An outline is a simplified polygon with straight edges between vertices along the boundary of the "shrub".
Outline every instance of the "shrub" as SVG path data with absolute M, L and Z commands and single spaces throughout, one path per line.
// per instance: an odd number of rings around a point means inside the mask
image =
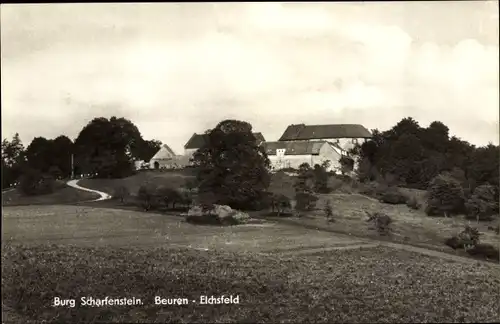
M 462 248 L 463 248 L 463 245 L 460 245 L 460 241 L 457 236 L 453 236 L 447 239 L 446 239 L 444 243 L 448 246 L 455 250 Z
M 368 216 L 368 218 L 367 222 L 372 222 L 370 223 L 374 224 L 375 228 L 380 235 L 386 235 L 390 234 L 391 230 L 392 219 L 388 215 L 381 212 L 377 212 L 373 213 L 366 212 Z
M 172 204 L 172 209 L 175 209 L 176 204 L 181 203 L 183 199 L 183 197 L 181 193 L 177 190 L 166 186 L 161 186 L 157 188 L 156 187 L 155 194 L 156 198 L 164 208 L 168 209 L 170 204 Z
M 467 250 L 467 254 L 468 253 L 473 256 L 481 256 L 485 258 L 490 260 L 499 261 L 499 250 L 494 246 L 490 244 L 480 243 Z
M 130 192 L 128 188 L 122 184 L 115 189 L 113 196 L 114 197 L 120 200 L 121 203 L 124 203 L 126 199 L 130 196 Z
M 380 199 L 382 193 L 379 189 L 380 185 L 376 182 L 365 182 L 360 185 L 359 192 L 364 195 L 375 198 Z
M 480 236 L 481 234 L 478 229 L 467 225 L 468 226 L 465 226 L 464 230 L 458 234 L 458 238 L 461 246 L 465 249 L 467 249 L 480 243 Z
M 407 201 L 407 197 L 396 187 L 389 187 L 386 191 L 381 194 L 380 201 L 384 203 L 393 204 L 406 204 Z
M 188 191 L 193 192 L 197 191 L 198 184 L 196 180 L 197 179 L 189 178 L 187 179 L 186 179 L 184 183 L 183 188 Z
M 137 195 L 138 201 L 142 208 L 143 207 L 145 211 L 147 211 L 158 208 L 160 204 L 160 203 L 157 197 L 157 188 L 155 185 L 151 184 L 143 184 L 139 189 Z
M 51 166 L 49 169 L 48 173 L 55 179 L 57 179 L 61 177 L 62 176 L 62 172 L 58 166 Z
M 343 155 L 339 160 L 339 162 L 341 166 L 340 170 L 342 174 L 343 175 L 349 173 L 351 173 L 354 169 L 354 160 L 350 157 Z
M 334 222 L 335 220 L 333 217 L 333 208 L 332 208 L 330 200 L 327 200 L 324 207 L 325 219 L 326 217 L 327 222 Z
M 481 185 L 476 188 L 471 196 L 467 201 L 465 205 L 466 211 L 466 219 L 487 220 L 491 220 L 498 210 L 498 206 L 495 189 L 492 185 Z
M 318 164 L 316 164 L 313 171 L 314 177 L 314 191 L 318 193 L 328 193 L 331 191 L 328 187 L 328 179 L 329 177 L 325 167 L 322 166 Z
M 490 230 L 494 232 L 498 235 L 500 234 L 500 225 L 495 226 L 497 227 L 489 226 L 488 225 L 488 230 Z
M 272 211 L 273 215 L 276 211 L 277 215 L 278 216 L 282 216 L 281 215 L 286 213 L 286 211 L 291 209 L 291 202 L 290 198 L 285 195 L 281 194 L 279 194 L 269 193 L 267 200 L 268 199 L 269 199 L 268 206 Z
M 471 226 L 466 226 L 459 234 L 446 239 L 444 243 L 449 246 L 456 250 L 457 249 L 463 249 L 467 250 L 479 244 L 480 242 L 480 236 L 481 234 L 477 228 L 469 227 Z
M 428 198 L 426 210 L 426 214 L 429 216 L 438 216 L 455 215 L 464 211 L 464 193 L 459 181 L 450 176 L 441 174 L 432 179 L 428 188 Z
M 309 211 L 314 209 L 316 205 L 318 198 L 314 195 L 310 193 L 304 192 L 299 192 L 295 194 L 296 205 L 296 209 L 300 211 Z
M 20 191 L 25 195 L 31 196 L 38 195 L 48 194 L 54 192 L 56 187 L 56 181 L 52 176 L 44 174 L 37 170 L 31 169 L 27 169 L 21 177 L 19 187 Z
M 411 195 L 407 200 L 406 205 L 410 208 L 414 210 L 417 210 L 421 208 L 421 206 L 419 202 L 418 201 L 417 197 L 415 195 Z
M 336 176 L 330 176 L 328 180 L 328 187 L 330 192 L 333 192 L 339 190 L 344 184 L 344 182 Z

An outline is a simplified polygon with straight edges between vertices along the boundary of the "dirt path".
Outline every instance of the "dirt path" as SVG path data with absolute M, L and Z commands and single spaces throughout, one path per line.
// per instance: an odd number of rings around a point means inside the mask
M 100 198 L 93 200 L 87 202 L 93 202 L 98 201 L 107 200 L 112 198 L 112 196 L 106 193 L 99 191 L 83 187 L 82 187 L 77 184 L 80 179 L 74 179 L 76 180 L 71 180 L 67 182 L 67 185 L 76 189 L 77 189 L 98 194 L 99 196 L 100 194 Z

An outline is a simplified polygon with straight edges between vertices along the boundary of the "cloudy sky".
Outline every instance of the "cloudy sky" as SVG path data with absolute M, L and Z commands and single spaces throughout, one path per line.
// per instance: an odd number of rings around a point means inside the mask
M 180 153 L 184 144 L 194 132 L 203 132 L 225 118 L 234 118 L 248 121 L 269 140 L 276 140 L 290 123 L 322 124 L 333 123 L 359 123 L 368 128 L 388 129 L 403 117 L 412 116 L 424 127 L 434 120 L 440 120 L 450 127 L 451 133 L 478 145 L 499 142 L 499 54 L 498 1 L 446 2 L 345 3 L 259 3 L 43 4 L 1 5 L 1 78 L 2 138 L 9 137 L 18 131 L 26 145 L 36 136 L 54 137 L 64 133 L 73 139 L 92 117 L 117 115 L 129 118 L 137 125 L 145 138 L 159 139 Z

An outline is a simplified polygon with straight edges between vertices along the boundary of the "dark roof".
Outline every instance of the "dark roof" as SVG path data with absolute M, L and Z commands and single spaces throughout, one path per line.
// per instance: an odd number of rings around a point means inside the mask
M 371 134 L 364 126 L 356 124 L 343 124 L 321 125 L 311 125 L 299 124 L 297 125 L 289 125 L 279 140 L 280 141 L 291 141 L 300 140 L 319 139 L 342 138 L 372 138 Z
M 204 134 L 196 134 L 195 132 L 185 145 L 184 148 L 187 149 L 198 149 L 202 147 L 205 143 L 208 135 Z M 254 136 L 259 144 L 265 141 L 265 139 L 262 134 L 263 133 L 257 132 L 259 133 L 253 133 Z
M 267 142 L 263 143 L 264 150 L 266 151 L 267 155 L 276 155 L 276 149 L 285 149 L 285 155 L 318 155 L 322 146 L 328 142 L 324 141 L 303 141 L 287 142 L 279 141 L 277 142 Z

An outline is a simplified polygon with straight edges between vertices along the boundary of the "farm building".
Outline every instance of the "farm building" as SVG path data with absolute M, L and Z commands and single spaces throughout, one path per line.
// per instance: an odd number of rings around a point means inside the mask
M 185 150 L 184 156 L 191 157 L 194 153 L 195 152 L 205 144 L 207 139 L 207 135 L 205 134 L 196 134 L 196 133 L 192 135 L 192 136 L 184 146 Z M 262 134 L 263 133 L 258 132 L 260 133 L 253 133 L 253 134 L 257 141 L 259 145 L 263 142 L 265 141 L 265 139 Z
M 166 168 L 172 168 L 175 161 L 176 155 L 172 149 L 167 145 L 163 144 L 158 152 L 151 158 L 150 163 L 150 167 L 155 169 Z
M 338 169 L 340 166 L 339 160 L 342 155 L 340 148 L 326 141 L 293 141 L 288 142 L 284 141 L 280 141 L 276 142 L 265 142 L 263 146 L 271 163 L 271 167 L 276 170 L 286 168 L 293 168 L 297 169 L 302 163 L 307 163 L 311 166 L 317 164 L 321 164 L 326 161 L 330 161 L 329 171 Z
M 283 142 L 304 141 L 326 141 L 331 143 L 342 150 L 342 154 L 347 154 L 347 151 L 352 148 L 356 144 L 361 144 L 373 136 L 371 134 L 364 126 L 357 124 L 341 124 L 319 125 L 292 124 L 288 126 L 279 141 Z

